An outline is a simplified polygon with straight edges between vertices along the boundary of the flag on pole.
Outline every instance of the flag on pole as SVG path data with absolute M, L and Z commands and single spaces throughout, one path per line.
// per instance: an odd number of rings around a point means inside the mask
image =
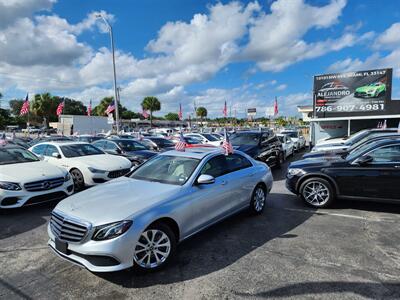
M 183 118 L 183 116 L 182 107 L 180 103 L 179 105 L 179 108 L 178 117 L 181 122 Z
M 229 136 L 228 136 L 226 128 L 224 130 L 224 139 L 222 145 L 222 147 L 224 151 L 225 155 L 228 155 L 233 153 L 233 147 L 229 140 Z
M 4 132 L 0 138 L 0 146 L 3 146 L 7 144 L 6 136 Z
M 59 116 L 62 114 L 65 104 L 65 101 L 62 101 L 58 106 L 56 111 L 56 115 Z
M 147 111 L 143 109 L 142 111 L 142 115 L 146 120 L 149 116 L 149 115 Z
M 227 105 L 226 100 L 224 103 L 223 114 L 226 119 L 227 116 Z
M 28 114 L 30 107 L 29 99 L 28 98 L 28 94 L 27 94 L 20 111 L 20 116 L 22 116 Z
M 113 100 L 108 106 L 105 112 L 107 115 L 111 114 L 115 109 L 115 101 Z
M 87 108 L 87 116 L 91 116 L 92 110 L 92 100 L 90 100 L 89 106 Z
M 274 116 L 278 115 L 279 112 L 278 107 L 277 97 L 275 97 L 274 106 Z
M 180 131 L 179 138 L 178 142 L 175 145 L 175 150 L 180 151 L 185 151 L 186 145 L 186 143 L 184 137 L 182 133 L 182 131 Z
M 381 128 L 383 129 L 387 129 L 387 123 L 386 119 L 385 119 Z

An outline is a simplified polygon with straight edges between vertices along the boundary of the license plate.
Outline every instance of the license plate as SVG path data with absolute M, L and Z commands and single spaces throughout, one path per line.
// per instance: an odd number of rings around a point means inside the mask
M 68 243 L 61 241 L 60 240 L 56 238 L 55 240 L 55 244 L 56 250 L 58 250 L 60 252 L 64 254 L 68 254 Z

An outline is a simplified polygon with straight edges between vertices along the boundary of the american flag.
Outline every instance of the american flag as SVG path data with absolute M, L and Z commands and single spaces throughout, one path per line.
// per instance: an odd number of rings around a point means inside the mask
M 142 115 L 146 120 L 149 116 L 149 115 L 146 110 L 143 109 L 142 111 Z
M 175 144 L 175 150 L 180 151 L 185 151 L 186 145 L 186 143 L 183 135 L 181 131 L 179 137 L 179 141 Z
M 58 106 L 56 111 L 56 115 L 59 116 L 62 114 L 65 104 L 65 101 L 62 101 Z
M 28 94 L 27 94 L 20 111 L 20 115 L 22 115 L 20 116 L 28 114 L 30 107 L 28 96 Z
M 381 128 L 383 129 L 387 129 L 387 123 L 386 119 L 385 119 Z
M 278 109 L 278 104 L 277 99 L 275 96 L 274 107 L 274 116 L 278 115 L 279 110 Z
M 225 100 L 223 111 L 223 114 L 226 119 L 227 116 L 227 104 Z
M 0 146 L 6 145 L 7 143 L 6 136 L 4 132 L 0 138 Z
M 87 110 L 87 116 L 91 116 L 92 110 L 92 101 L 91 99 L 88 107 Z
M 222 145 L 223 150 L 224 150 L 225 155 L 228 155 L 233 153 L 233 147 L 229 140 L 229 136 L 228 136 L 226 128 L 224 130 L 224 139 Z
M 181 104 L 179 104 L 179 108 L 178 117 L 180 121 L 182 121 L 183 115 L 182 108 Z
M 115 109 L 115 101 L 112 101 L 108 106 L 105 112 L 107 115 L 112 113 Z

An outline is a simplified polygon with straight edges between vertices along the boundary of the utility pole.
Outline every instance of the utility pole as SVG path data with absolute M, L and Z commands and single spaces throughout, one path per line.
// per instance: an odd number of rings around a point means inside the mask
M 119 94 L 117 90 L 116 66 L 115 63 L 115 51 L 113 33 L 112 27 L 102 14 L 97 14 L 96 17 L 102 19 L 106 25 L 110 35 L 111 45 L 112 54 L 113 72 L 114 84 L 115 104 L 115 110 L 116 124 L 117 134 L 119 134 L 120 125 L 119 122 Z

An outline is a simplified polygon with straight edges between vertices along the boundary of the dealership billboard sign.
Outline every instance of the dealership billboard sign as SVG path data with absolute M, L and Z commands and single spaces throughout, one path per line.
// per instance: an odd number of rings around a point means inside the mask
M 318 118 L 371 115 L 388 114 L 391 106 L 392 69 L 377 69 L 375 70 L 330 74 L 314 76 L 314 116 Z

